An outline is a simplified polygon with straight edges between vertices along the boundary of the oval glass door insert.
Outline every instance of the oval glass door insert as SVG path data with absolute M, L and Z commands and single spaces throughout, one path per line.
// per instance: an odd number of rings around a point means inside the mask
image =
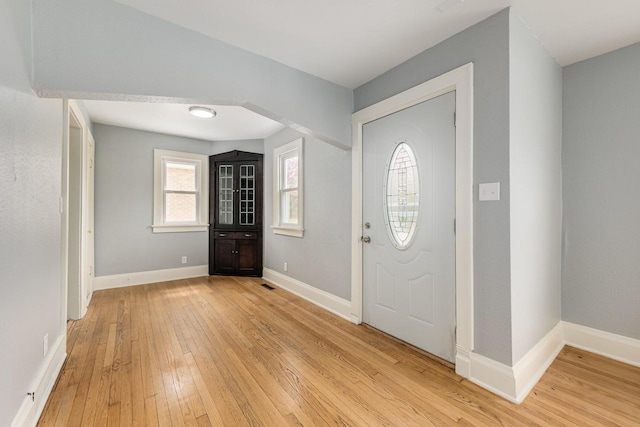
M 405 142 L 400 142 L 392 153 L 387 172 L 387 176 L 385 189 L 384 206 L 387 230 L 395 247 L 401 250 L 409 246 L 415 234 L 419 210 L 419 179 L 417 163 L 412 148 Z

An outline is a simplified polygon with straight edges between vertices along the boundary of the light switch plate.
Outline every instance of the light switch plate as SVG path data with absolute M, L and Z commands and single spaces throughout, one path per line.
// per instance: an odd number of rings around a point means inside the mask
M 500 200 L 500 182 L 496 183 L 487 183 L 479 184 L 479 201 L 496 201 Z

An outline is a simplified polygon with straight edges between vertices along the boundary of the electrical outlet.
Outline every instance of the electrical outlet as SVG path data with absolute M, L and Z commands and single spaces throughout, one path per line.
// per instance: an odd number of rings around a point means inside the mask
M 286 262 L 284 262 L 284 268 L 283 266 L 284 272 L 286 272 L 288 271 L 288 263 Z
M 186 264 L 187 262 L 187 256 L 182 256 L 182 264 Z
M 46 356 L 48 351 L 48 333 L 44 335 L 43 342 L 43 356 Z

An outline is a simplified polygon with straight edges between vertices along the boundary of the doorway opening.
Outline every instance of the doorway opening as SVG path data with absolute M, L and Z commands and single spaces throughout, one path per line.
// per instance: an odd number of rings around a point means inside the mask
M 352 274 L 351 315 L 352 321 L 359 324 L 363 321 L 363 239 L 364 235 L 363 204 L 363 126 L 368 123 L 455 90 L 456 119 L 455 136 L 455 215 L 456 222 L 455 247 L 455 316 L 456 320 L 455 343 L 455 357 L 456 373 L 464 377 L 470 377 L 469 356 L 474 347 L 473 342 L 473 190 L 473 64 L 469 63 L 408 90 L 377 103 L 353 114 L 352 121 L 353 134 L 352 143 Z
M 455 232 L 454 228 L 455 208 L 455 92 L 450 92 L 363 125 L 363 237 L 363 322 L 452 363 L 455 355 Z
M 73 101 L 67 101 L 65 105 L 66 118 L 63 156 L 65 164 L 63 164 L 63 241 L 64 249 L 63 271 L 66 271 L 64 299 L 66 301 L 63 319 L 80 319 L 85 315 L 92 293 L 92 280 L 94 273 L 93 261 L 94 255 L 93 226 L 94 160 L 95 144 L 79 109 Z

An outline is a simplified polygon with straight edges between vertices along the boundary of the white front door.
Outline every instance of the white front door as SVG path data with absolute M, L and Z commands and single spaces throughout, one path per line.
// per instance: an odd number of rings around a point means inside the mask
M 448 361 L 455 362 L 455 232 L 454 228 L 455 208 L 455 91 L 378 119 L 363 126 L 363 321 L 372 326 Z

